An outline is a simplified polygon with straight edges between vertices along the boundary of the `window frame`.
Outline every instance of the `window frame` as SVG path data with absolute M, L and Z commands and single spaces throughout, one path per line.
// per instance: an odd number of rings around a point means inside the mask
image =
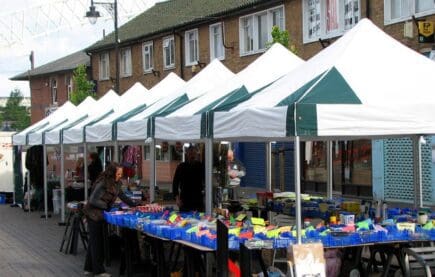
M 391 6 L 392 0 L 384 0 L 384 25 L 389 25 L 397 23 L 406 21 L 411 20 L 413 15 L 417 18 L 435 14 L 435 2 L 433 8 L 425 11 L 420 12 L 416 12 L 416 8 L 417 0 L 407 0 L 409 1 L 408 5 L 408 9 L 409 15 L 396 18 L 392 19 L 391 16 Z
M 132 76 L 132 56 L 131 47 L 128 47 L 120 49 L 119 53 L 120 57 L 120 77 L 122 77 L 123 78 Z
M 150 73 L 153 71 L 154 67 L 154 50 L 153 41 L 146 41 L 148 42 L 144 42 L 142 46 L 142 54 L 143 70 L 144 74 Z M 149 57 L 149 68 L 146 68 L 147 63 L 146 58 L 147 54 Z M 147 48 L 149 49 L 147 53 L 145 53 L 145 47 L 149 47 Z
M 109 54 L 108 52 L 104 52 L 99 55 L 99 80 L 103 81 L 105 80 L 109 80 L 110 78 L 110 59 Z M 105 72 L 108 75 L 104 75 Z M 103 62 L 104 60 L 104 64 Z
M 51 102 L 53 105 L 57 105 L 58 103 L 58 93 L 57 78 L 54 77 L 50 79 L 50 86 Z
M 185 42 L 185 66 L 191 66 L 196 65 L 199 60 L 199 33 L 197 27 L 196 29 L 192 29 L 185 32 L 184 40 Z M 197 58 L 192 61 L 190 55 L 190 44 L 189 35 L 193 34 L 196 41 L 195 45 L 193 46 L 197 48 L 195 49 L 194 50 L 194 56 L 196 53 L 196 57 Z
M 175 40 L 174 36 L 167 36 L 162 39 L 163 60 L 163 69 L 166 70 L 172 69 L 175 68 Z M 170 54 L 173 58 L 173 60 L 170 64 L 166 64 L 166 53 L 165 48 L 168 46 L 165 46 L 166 42 L 171 43 L 172 40 L 172 45 L 173 47 L 171 49 L 171 45 L 167 45 L 169 46 L 169 50 L 173 49 L 173 51 L 172 56 L 170 52 Z
M 309 3 L 308 0 L 302 0 L 302 8 L 303 42 L 304 44 L 316 42 L 320 39 L 327 39 L 336 37 L 341 36 L 348 30 L 352 28 L 356 25 L 355 21 L 350 25 L 345 25 L 345 2 L 342 0 L 335 0 L 338 5 L 337 10 L 337 16 L 338 26 L 335 30 L 327 31 L 327 15 L 326 1 L 320 0 L 320 28 L 319 35 L 309 37 L 309 28 L 308 28 L 310 16 L 308 7 Z M 358 2 L 358 10 L 356 16 L 358 19 L 358 23 L 361 19 L 361 0 L 357 0 Z
M 73 76 L 69 75 L 66 75 L 65 78 L 65 84 L 67 95 L 67 99 L 70 100 L 71 100 L 71 97 L 73 89 Z
M 220 23 L 211 24 L 209 27 L 209 32 L 210 52 L 210 61 L 214 60 L 215 59 L 222 60 L 220 61 L 225 60 L 225 51 L 223 35 L 226 33 L 223 30 L 225 26 L 223 22 L 218 22 Z M 217 27 L 219 31 L 220 37 L 220 45 L 222 53 L 222 55 L 218 57 L 214 56 L 215 52 L 215 33 L 212 32 L 213 28 L 214 28 Z
M 272 12 L 273 12 L 279 9 L 282 11 L 282 20 L 284 31 L 285 29 L 285 12 L 284 5 L 279 5 L 274 7 L 239 17 L 239 53 L 241 57 L 265 52 L 267 49 L 267 42 L 272 41 L 271 33 L 273 25 L 273 19 Z M 266 23 L 266 30 L 270 30 L 267 33 L 267 40 L 265 44 L 264 48 L 260 48 L 259 41 L 259 36 L 258 19 L 260 15 L 265 15 Z M 244 24 L 246 19 L 250 20 L 250 32 L 252 35 L 252 39 L 248 42 L 253 45 L 250 45 L 246 51 L 246 38 L 245 33 L 246 25 Z

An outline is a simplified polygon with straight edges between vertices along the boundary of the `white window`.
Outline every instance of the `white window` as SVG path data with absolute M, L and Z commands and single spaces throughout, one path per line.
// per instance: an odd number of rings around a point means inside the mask
M 225 57 L 225 51 L 223 43 L 224 43 L 223 34 L 222 29 L 223 31 L 223 27 L 221 22 L 216 24 L 210 25 L 209 31 L 210 39 L 210 60 L 216 59 L 223 60 Z
M 121 64 L 120 69 L 120 73 L 121 77 L 127 77 L 132 75 L 132 71 L 131 52 L 131 48 L 125 48 L 120 50 L 120 62 Z
M 223 60 L 225 57 L 225 53 L 223 44 L 222 29 L 222 23 L 218 23 L 216 24 L 210 25 L 209 31 L 210 37 L 210 60 L 216 59 Z
M 73 86 L 72 77 L 69 75 L 65 77 L 65 84 L 67 93 L 67 97 L 69 101 L 71 99 L 72 89 L 73 91 Z
M 197 63 L 199 59 L 198 47 L 199 49 L 198 42 L 198 30 L 196 29 L 194 30 L 186 31 L 185 36 L 185 56 L 186 66 L 198 64 Z
M 424 16 L 435 13 L 435 0 L 384 0 L 384 24 L 390 24 L 395 23 L 411 19 L 413 15 L 416 17 Z
M 303 21 L 304 43 L 316 41 L 320 38 L 325 39 L 342 35 L 346 30 L 350 29 L 357 24 L 360 18 L 360 0 L 303 0 Z
M 167 69 L 175 67 L 175 48 L 174 37 L 172 36 L 163 39 L 163 54 L 164 68 Z
M 282 6 L 281 7 L 277 7 L 246 16 L 240 18 L 239 24 L 240 32 L 240 55 L 246 55 L 253 54 L 264 51 L 267 47 L 267 43 L 271 41 L 272 39 L 271 35 L 272 27 L 276 25 L 282 30 L 284 29 L 284 10 Z
M 51 96 L 52 104 L 54 104 L 54 105 L 58 103 L 57 86 L 57 81 L 54 77 L 52 80 L 51 78 L 50 84 L 51 92 Z
M 143 67 L 144 73 L 146 73 L 151 72 L 154 66 L 153 57 L 153 42 L 147 42 L 143 44 Z
M 108 52 L 100 54 L 99 73 L 99 79 L 102 80 L 108 80 L 109 78 L 110 69 L 109 64 L 109 53 Z

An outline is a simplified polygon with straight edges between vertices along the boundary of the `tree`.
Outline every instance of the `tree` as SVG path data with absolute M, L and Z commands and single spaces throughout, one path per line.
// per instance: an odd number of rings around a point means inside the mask
M 71 98 L 71 102 L 76 105 L 80 104 L 86 97 L 90 96 L 95 98 L 95 94 L 93 91 L 94 86 L 93 82 L 89 81 L 87 77 L 86 69 L 86 65 L 80 65 L 74 70 L 73 75 L 74 90 L 72 91 Z
M 272 27 L 272 33 L 271 31 L 272 38 L 272 42 L 268 42 L 268 47 L 269 47 L 275 43 L 279 43 L 281 44 L 295 54 L 297 54 L 297 50 L 294 44 L 290 44 L 291 42 L 289 34 L 287 30 L 280 30 L 280 28 L 276 25 Z
M 5 107 L 1 109 L 2 119 L 3 121 L 7 121 L 11 123 L 11 129 L 19 131 L 24 129 L 30 125 L 30 116 L 28 112 L 26 107 L 21 105 L 21 103 L 24 97 L 19 89 L 14 89 L 10 94 Z

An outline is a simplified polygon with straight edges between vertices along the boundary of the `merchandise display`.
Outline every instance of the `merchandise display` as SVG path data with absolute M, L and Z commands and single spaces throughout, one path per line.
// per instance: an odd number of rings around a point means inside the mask
M 362 219 L 347 211 L 341 210 L 338 217 L 332 216 L 330 222 L 322 221 L 316 226 L 311 225 L 310 220 L 304 220 L 306 226 L 302 231 L 302 243 L 321 242 L 324 247 L 338 247 L 399 241 L 435 240 L 435 214 L 428 210 L 424 211 L 427 218 L 425 225 L 420 223 L 423 211 L 419 210 L 394 208 L 386 210 L 389 218 L 377 223 L 370 218 Z M 216 218 L 207 216 L 203 214 L 194 212 L 177 212 L 155 204 L 145 205 L 130 210 L 105 212 L 105 218 L 108 223 L 127 228 L 136 229 L 155 236 L 171 240 L 183 240 L 213 249 L 217 248 Z M 294 226 L 275 226 L 270 224 L 262 218 L 250 217 L 243 213 L 239 213 L 224 220 L 228 228 L 229 250 L 237 250 L 240 243 L 261 248 L 285 248 L 296 243 L 296 232 Z

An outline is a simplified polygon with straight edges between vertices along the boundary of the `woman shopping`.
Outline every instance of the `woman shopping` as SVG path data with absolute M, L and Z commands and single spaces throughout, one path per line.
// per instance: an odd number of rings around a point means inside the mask
M 111 163 L 101 175 L 97 179 L 95 182 L 94 187 L 89 199 L 84 208 L 83 211 L 86 216 L 88 224 L 89 242 L 84 269 L 86 275 L 94 274 L 94 276 L 112 276 L 106 272 L 103 263 L 104 262 L 103 241 L 103 231 L 104 221 L 103 214 L 105 210 L 109 210 L 117 198 L 118 197 L 125 203 L 130 206 L 135 206 L 137 205 L 122 192 L 120 180 L 123 174 L 123 167 L 116 163 Z

